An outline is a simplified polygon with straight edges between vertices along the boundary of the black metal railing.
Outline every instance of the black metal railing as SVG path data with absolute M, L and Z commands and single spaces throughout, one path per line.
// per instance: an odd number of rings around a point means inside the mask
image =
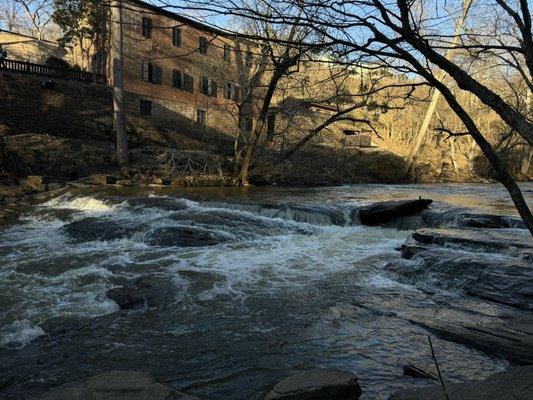
M 96 74 L 75 69 L 70 69 L 62 68 L 16 60 L 4 59 L 0 61 L 0 70 L 5 70 L 23 73 L 28 73 L 64 79 L 72 79 L 89 83 L 96 83 L 107 84 L 106 75 Z

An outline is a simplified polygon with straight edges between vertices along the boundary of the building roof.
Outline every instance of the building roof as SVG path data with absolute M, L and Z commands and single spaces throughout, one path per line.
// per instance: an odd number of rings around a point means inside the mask
M 160 14 L 169 18 L 183 23 L 192 26 L 201 30 L 213 33 L 220 36 L 227 37 L 239 37 L 239 35 L 234 33 L 227 32 L 223 30 L 201 22 L 189 17 L 184 16 L 168 10 L 169 9 L 163 8 L 166 6 L 157 6 L 142 0 L 126 0 L 127 3 L 133 4 L 138 6 L 149 10 L 156 14 Z

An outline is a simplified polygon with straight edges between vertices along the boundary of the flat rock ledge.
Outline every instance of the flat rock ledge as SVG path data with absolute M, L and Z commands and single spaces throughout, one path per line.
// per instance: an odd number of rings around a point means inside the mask
M 446 384 L 446 390 L 450 399 L 465 400 L 529 400 L 533 399 L 533 366 L 527 366 L 491 375 L 487 380 L 478 382 L 456 383 L 450 383 Z M 420 389 L 407 389 L 401 390 L 389 397 L 389 400 L 443 400 L 445 399 L 441 385 L 436 385 Z
M 199 400 L 199 399 L 181 392 L 173 390 L 166 386 L 158 382 L 148 373 L 140 371 L 109 371 L 77 381 L 65 384 L 52 389 L 46 393 L 35 398 L 35 400 L 170 400 Z
M 361 396 L 362 392 L 356 376 L 352 373 L 332 368 L 318 368 L 291 376 L 280 381 L 266 396 L 264 400 L 356 400 Z

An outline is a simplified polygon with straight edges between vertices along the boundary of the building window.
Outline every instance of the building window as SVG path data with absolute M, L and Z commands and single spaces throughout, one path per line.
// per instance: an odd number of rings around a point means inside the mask
M 146 17 L 142 17 L 142 36 L 145 38 L 150 38 L 152 33 L 152 21 L 151 19 Z
M 225 86 L 224 87 L 224 98 L 228 100 L 232 100 L 238 103 L 240 100 L 240 86 L 232 82 L 227 82 Z
M 162 68 L 154 65 L 153 68 L 153 78 L 152 83 L 161 85 L 162 83 L 162 75 L 163 73 Z
M 162 84 L 162 68 L 151 63 L 143 60 L 142 65 L 142 79 L 147 82 L 150 82 L 156 84 Z
M 198 109 L 197 112 L 197 123 L 201 126 L 206 126 L 206 111 L 204 110 Z
M 179 70 L 173 70 L 172 81 L 173 88 L 174 87 L 179 89 L 183 89 L 183 79 L 182 72 Z
M 153 66 L 151 63 L 144 61 L 142 63 L 142 79 L 147 82 L 152 82 L 153 72 Z
M 194 79 L 192 76 L 185 73 L 183 73 L 183 89 L 188 92 L 193 93 L 194 93 Z
M 140 115 L 143 116 L 151 116 L 152 114 L 152 102 L 147 100 L 140 100 Z
M 208 42 L 206 37 L 200 36 L 199 39 L 199 53 L 202 54 L 206 55 L 208 50 Z
M 209 83 L 209 95 L 212 97 L 216 98 L 217 96 L 218 87 L 217 82 L 213 81 L 215 80 L 210 80 Z
M 207 77 L 203 76 L 200 78 L 199 85 L 200 83 L 200 93 L 205 95 L 209 95 L 209 81 Z
M 252 132 L 253 128 L 253 119 L 248 117 L 245 117 L 243 120 L 243 131 L 246 132 Z
M 182 43 L 182 40 L 181 29 L 176 27 L 173 27 L 172 32 L 172 36 L 173 46 L 176 47 L 181 47 Z
M 229 45 L 225 44 L 224 46 L 224 50 L 223 57 L 225 61 L 230 61 L 231 56 L 231 52 L 233 51 L 232 47 Z

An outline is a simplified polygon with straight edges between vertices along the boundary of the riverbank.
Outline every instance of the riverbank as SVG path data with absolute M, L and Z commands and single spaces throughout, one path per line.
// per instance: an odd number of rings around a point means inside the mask
M 141 400 L 201 400 L 179 390 L 175 390 L 156 381 L 154 377 L 148 373 L 140 371 L 109 371 L 104 373 L 66 384 L 53 389 L 43 395 L 36 398 L 36 400 L 71 400 L 75 398 L 79 400 L 115 400 L 123 398 Z M 510 400 L 530 400 L 533 395 L 533 366 L 515 368 L 509 371 L 492 374 L 487 380 L 452 384 L 436 385 L 421 389 L 404 389 L 392 395 L 388 400 L 442 400 L 445 395 L 452 399 L 471 400 Z M 257 396 L 261 400 L 357 400 L 363 394 L 356 375 L 334 369 L 316 369 L 286 378 L 274 386 L 266 396 Z

